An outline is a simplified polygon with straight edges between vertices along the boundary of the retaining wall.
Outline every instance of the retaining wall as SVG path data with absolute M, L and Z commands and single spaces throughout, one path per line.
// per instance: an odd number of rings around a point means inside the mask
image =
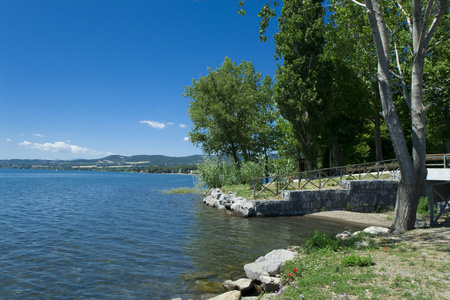
M 234 193 L 224 194 L 218 189 L 213 189 L 210 193 L 204 197 L 204 202 L 209 205 L 225 210 L 229 210 L 236 215 L 247 217 L 260 216 L 287 216 L 308 214 L 324 210 L 346 210 L 351 209 L 356 212 L 372 212 L 378 209 L 386 209 L 395 205 L 398 184 L 398 180 L 356 180 L 348 181 L 344 180 L 340 182 L 340 189 L 313 190 L 283 191 L 282 196 L 283 200 L 248 200 L 236 197 Z

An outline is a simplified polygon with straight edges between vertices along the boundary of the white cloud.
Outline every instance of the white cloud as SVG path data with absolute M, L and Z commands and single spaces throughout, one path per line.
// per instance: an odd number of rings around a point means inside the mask
M 163 129 L 167 126 L 163 123 L 161 123 L 154 121 L 147 121 L 143 120 L 145 121 L 140 121 L 140 123 L 144 124 L 148 124 L 150 126 L 154 128 L 161 129 Z
M 40 137 L 46 137 L 44 135 L 37 133 L 32 135 L 35 135 L 33 136 Z
M 44 143 L 43 144 L 37 143 L 32 143 L 28 141 L 24 141 L 20 143 L 19 142 L 19 146 L 22 146 L 37 150 L 55 152 L 71 153 L 82 154 L 89 154 L 98 155 L 102 154 L 102 152 L 91 150 L 85 147 L 79 147 L 81 146 L 67 144 L 66 142 Z
M 6 138 L 7 143 L 8 142 L 12 142 L 13 140 L 9 138 Z
M 161 123 L 156 121 L 152 121 L 144 120 L 145 121 L 140 121 L 141 124 L 146 124 L 150 126 L 151 127 L 158 129 L 163 129 L 167 127 L 168 126 L 174 125 L 174 123 L 173 122 Z
M 184 141 L 189 141 L 189 139 L 190 138 L 186 137 L 185 136 Z
M 179 127 L 182 128 L 186 128 L 186 125 L 184 124 L 179 124 Z

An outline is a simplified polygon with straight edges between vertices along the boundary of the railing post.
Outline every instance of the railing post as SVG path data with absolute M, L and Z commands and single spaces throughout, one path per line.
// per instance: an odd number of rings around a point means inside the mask
M 321 183 L 321 176 L 322 172 L 320 170 L 319 172 L 319 189 L 321 189 L 322 188 Z
M 279 182 L 279 176 L 276 176 L 276 193 L 278 196 Z
M 447 154 L 444 154 L 444 168 L 447 168 Z

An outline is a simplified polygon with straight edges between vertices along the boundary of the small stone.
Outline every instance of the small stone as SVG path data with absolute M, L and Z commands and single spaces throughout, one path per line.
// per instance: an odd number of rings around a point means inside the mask
M 240 300 L 241 298 L 241 293 L 238 291 L 230 291 L 225 293 L 209 299 L 210 300 Z
M 371 226 L 363 230 L 365 233 L 377 235 L 387 235 L 389 230 L 388 228 L 373 226 Z
M 261 283 L 262 281 L 264 291 L 267 292 L 273 292 L 278 291 L 281 283 L 281 278 L 266 276 L 261 276 L 260 279 Z
M 231 291 L 229 290 L 238 290 L 242 292 L 248 291 L 249 290 L 253 288 L 253 281 L 250 279 L 246 278 L 242 278 L 235 281 L 227 280 L 223 283 L 223 288 L 224 286 L 225 290 Z
M 343 232 L 338 234 L 334 237 L 337 239 L 345 240 L 351 238 L 352 236 L 352 234 L 350 232 L 346 231 Z

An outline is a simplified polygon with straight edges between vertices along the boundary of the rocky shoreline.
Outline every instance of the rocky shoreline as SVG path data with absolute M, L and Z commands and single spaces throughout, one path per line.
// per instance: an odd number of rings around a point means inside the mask
M 271 251 L 264 256 L 259 257 L 255 262 L 244 265 L 244 270 L 247 277 L 233 281 L 227 280 L 223 283 L 224 293 L 210 298 L 204 298 L 210 300 L 255 300 L 259 299 L 266 300 L 275 298 L 277 293 L 282 287 L 282 280 L 280 274 L 286 262 L 295 259 L 299 254 L 297 251 L 299 246 L 293 246 L 286 249 L 280 249 Z M 363 230 L 364 232 L 376 235 L 382 235 L 386 236 L 388 233 L 388 228 L 374 226 L 370 226 Z M 343 239 L 350 238 L 360 233 L 358 232 L 352 233 L 346 232 L 336 235 L 336 238 Z M 171 300 L 183 300 L 180 298 L 175 298 Z M 399 241 L 400 238 L 392 237 Z

